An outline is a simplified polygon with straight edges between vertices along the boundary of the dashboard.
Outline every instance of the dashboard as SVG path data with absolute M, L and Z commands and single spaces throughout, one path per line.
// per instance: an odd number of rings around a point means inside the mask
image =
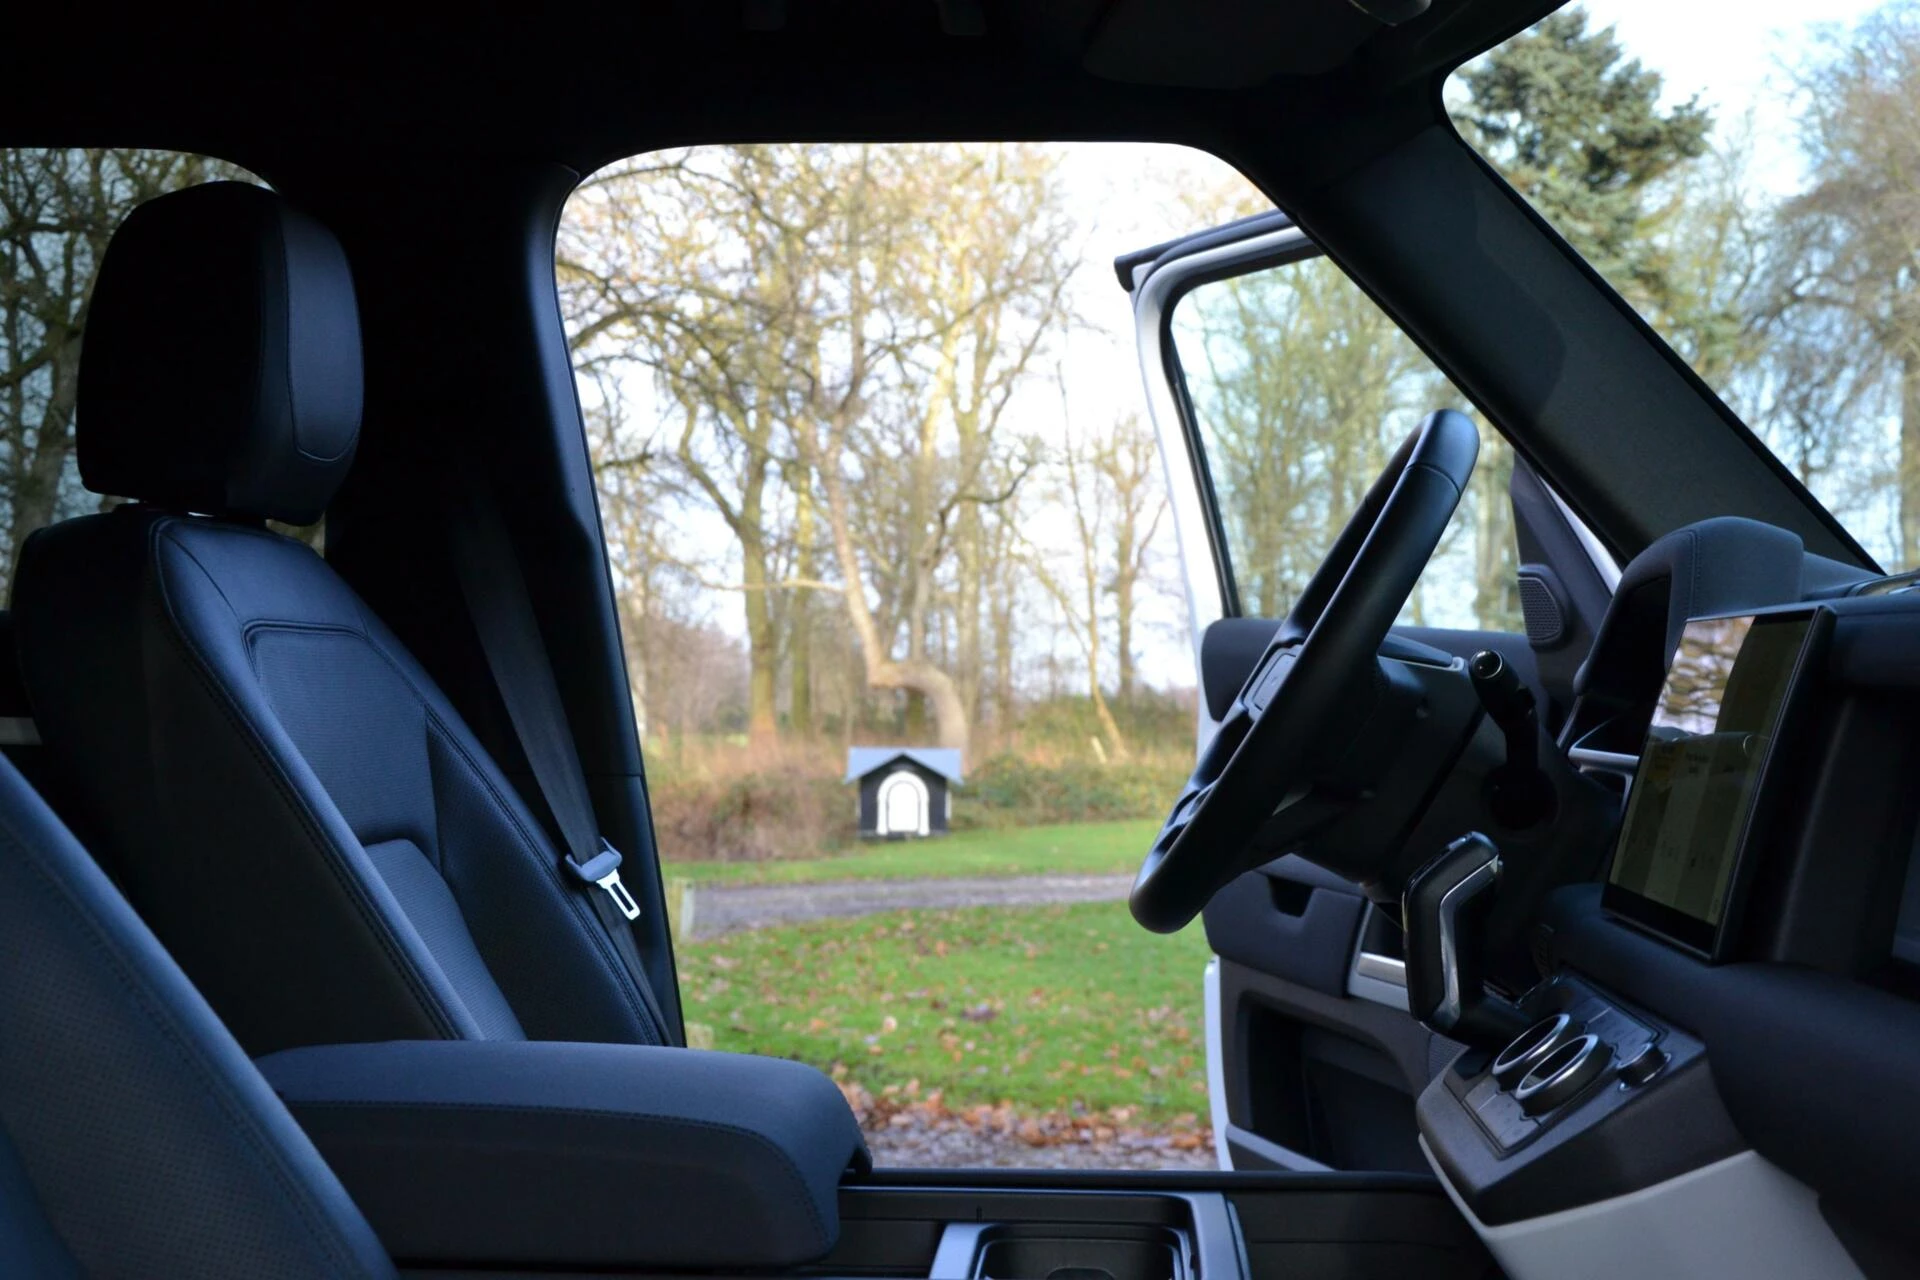
M 1628 567 L 1580 677 L 1578 698 L 1558 742 L 1570 761 L 1619 794 L 1619 819 L 1599 882 L 1570 885 L 1551 895 L 1531 941 L 1539 981 L 1515 1000 L 1529 1025 L 1504 1048 L 1466 1051 L 1419 1098 L 1421 1142 L 1444 1183 L 1512 1277 L 1716 1273 L 1758 1276 L 1920 1275 L 1920 1008 L 1920 593 L 1914 579 L 1870 579 L 1803 552 L 1793 535 L 1745 520 L 1715 520 L 1668 535 Z

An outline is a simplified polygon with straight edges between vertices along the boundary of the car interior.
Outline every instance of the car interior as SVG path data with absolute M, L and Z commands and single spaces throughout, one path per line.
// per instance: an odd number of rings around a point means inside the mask
M 461 17 L 341 9 L 190 22 L 163 10 L 125 11 L 84 31 L 50 7 L 6 19 L 15 47 L 69 50 L 0 76 L 0 146 L 161 147 L 242 165 L 271 185 L 215 180 L 151 198 L 114 230 L 92 294 L 75 382 L 78 477 L 101 509 L 45 526 L 18 548 L 0 679 L 0 1271 L 14 1276 L 785 1275 L 1017 1280 L 1233 1280 L 1238 1277 L 1896 1276 L 1918 1274 L 1920 814 L 1909 779 L 1920 750 L 1920 597 L 1891 575 L 1457 130 L 1441 99 L 1453 69 L 1553 10 L 1551 0 L 1290 0 L 1285 5 L 754 0 Z M 1176 141 L 1230 161 L 1277 209 L 1119 257 L 1113 269 L 1134 319 L 1192 607 L 1200 722 L 1194 769 L 1134 880 L 1128 908 L 1147 931 L 1203 927 L 1216 1172 L 876 1168 L 841 1090 L 802 1063 L 689 1048 L 620 630 L 554 280 L 555 225 L 580 180 L 614 159 L 691 143 L 864 139 Z M 1172 314 L 1206 284 L 1324 255 L 1389 315 L 1511 445 L 1523 632 L 1458 631 L 1401 621 L 1485 448 L 1469 416 L 1437 405 L 1393 454 L 1284 618 L 1244 613 Z M 282 531 L 325 519 L 324 551 Z

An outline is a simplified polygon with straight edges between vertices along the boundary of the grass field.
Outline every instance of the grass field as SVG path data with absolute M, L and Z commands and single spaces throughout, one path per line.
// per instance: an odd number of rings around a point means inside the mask
M 936 877 L 1130 873 L 1134 870 L 1159 829 L 1156 820 L 1070 824 L 962 832 L 923 841 L 876 841 L 819 858 L 741 862 L 665 862 L 664 875 L 705 883 L 811 883 L 836 880 L 932 878 Z
M 1138 1124 L 1187 1123 L 1206 1110 L 1201 974 L 1209 952 L 1198 925 L 1170 938 L 1149 934 L 1132 921 L 1122 903 L 898 913 L 756 931 L 681 946 L 680 973 L 687 1018 L 713 1027 L 716 1048 L 799 1059 L 879 1093 L 920 1098 L 939 1089 L 948 1107 L 1003 1103 L 1039 1111 L 1136 1107 Z M 1122 842 L 1129 862 L 1138 845 Z

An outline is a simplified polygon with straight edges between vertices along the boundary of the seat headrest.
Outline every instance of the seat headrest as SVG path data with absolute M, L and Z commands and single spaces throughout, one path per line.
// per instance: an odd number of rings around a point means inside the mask
M 330 232 L 263 187 L 220 181 L 159 196 L 135 209 L 113 236 L 100 268 L 86 324 L 78 387 L 76 435 L 80 477 L 90 490 L 190 511 L 308 524 L 320 518 L 351 463 L 361 421 L 363 392 L 360 332 L 352 278 L 344 252 Z

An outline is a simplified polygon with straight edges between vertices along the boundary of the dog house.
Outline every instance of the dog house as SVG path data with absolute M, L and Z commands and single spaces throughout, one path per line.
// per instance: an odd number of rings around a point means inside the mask
M 957 749 L 906 747 L 851 747 L 845 781 L 858 784 L 859 834 L 868 838 L 916 838 L 948 832 L 950 823 L 950 789 L 962 783 L 962 755 Z

